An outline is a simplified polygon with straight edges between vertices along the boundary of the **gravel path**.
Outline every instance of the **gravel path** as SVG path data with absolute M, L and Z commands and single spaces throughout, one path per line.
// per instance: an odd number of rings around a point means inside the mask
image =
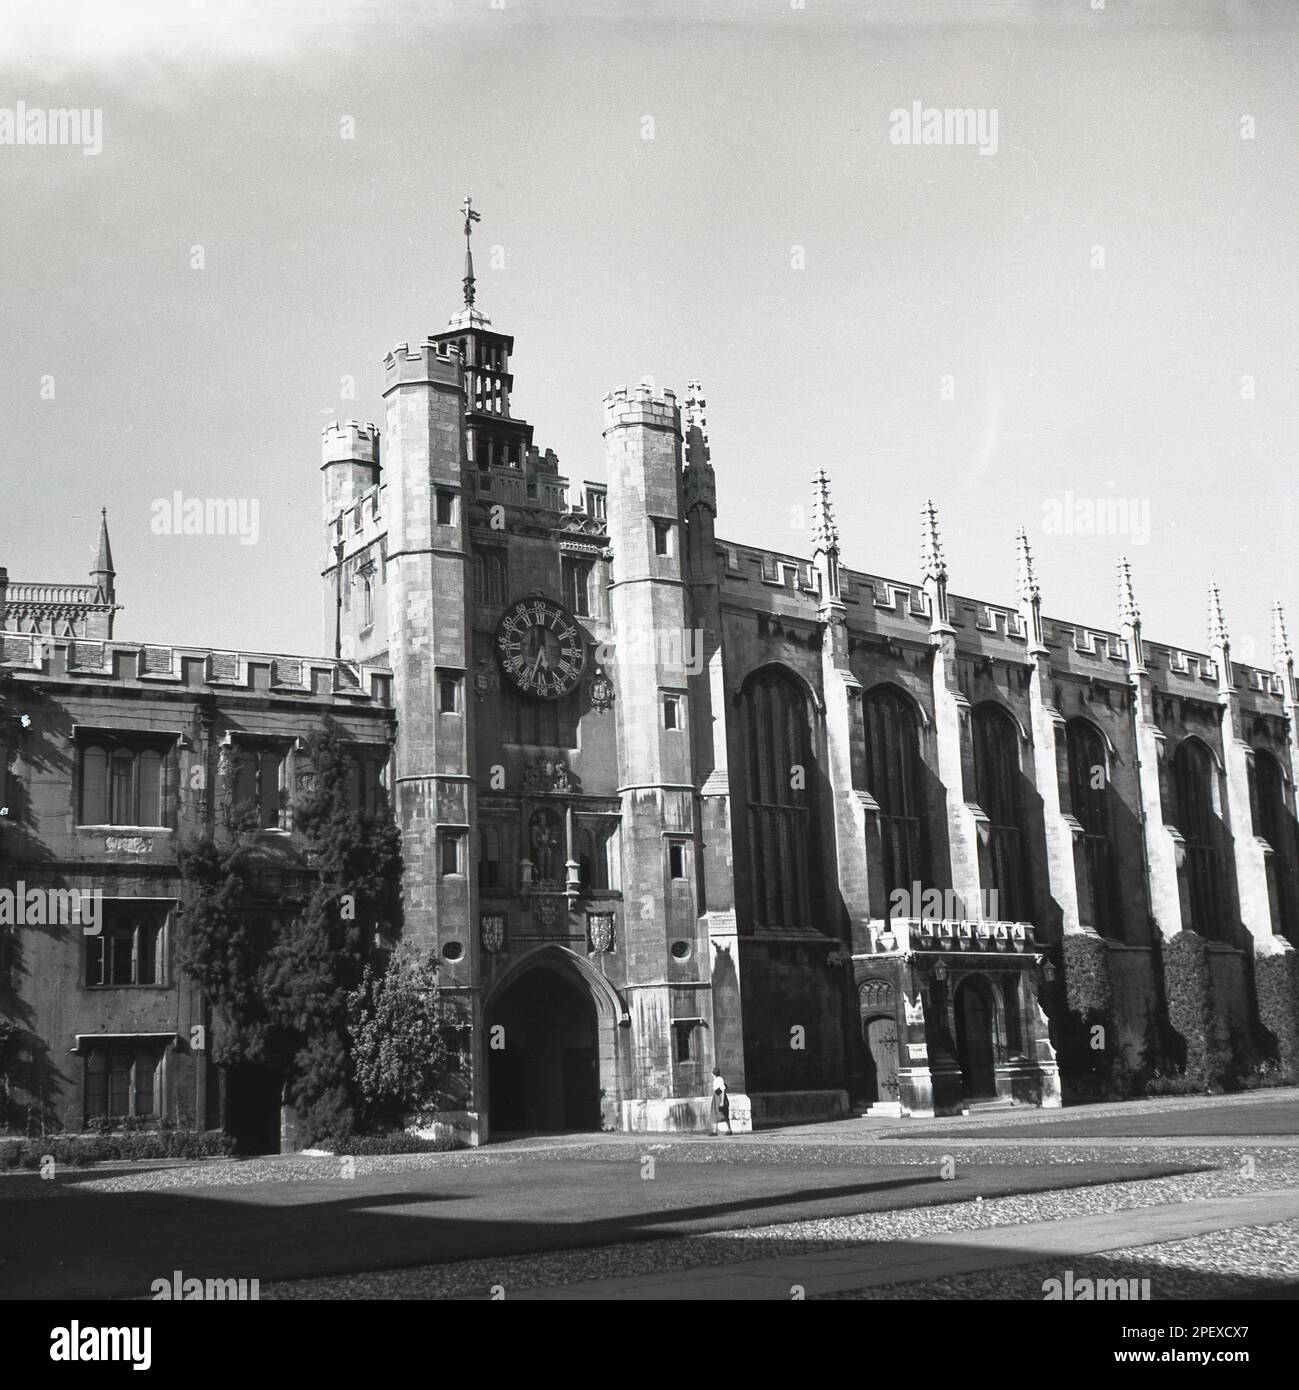
M 1278 1292 L 1278 1287 L 1299 1285 L 1299 1220 L 1270 1225 L 1234 1228 L 1182 1240 L 1109 1251 L 1102 1255 L 1072 1258 L 1067 1262 L 1075 1284 L 1081 1279 L 1149 1279 L 1150 1301 L 1251 1297 Z M 940 1279 L 823 1296 L 817 1300 L 1042 1300 L 1047 1279 L 1064 1280 L 1064 1262 L 1059 1259 L 1009 1268 L 969 1273 L 953 1279 Z
M 1220 1168 L 1238 1167 L 1246 1156 L 1253 1158 L 1260 1179 L 1267 1169 L 1293 1171 L 1299 1163 L 1299 1149 L 1261 1141 L 1203 1146 L 1175 1140 L 1158 1143 L 1148 1140 L 1122 1146 L 1084 1141 L 1055 1144 L 1043 1141 L 950 1144 L 942 1141 L 883 1146 L 771 1143 L 754 1140 L 732 1144 L 686 1143 L 603 1144 L 598 1141 L 548 1150 L 470 1150 L 451 1153 L 355 1157 L 280 1157 L 256 1160 L 227 1160 L 109 1173 L 66 1167 L 59 1169 L 55 1183 L 32 1176 L 0 1179 L 0 1203 L 12 1196 L 80 1191 L 106 1193 L 159 1191 L 338 1179 L 348 1163 L 350 1176 L 484 1166 L 503 1169 L 502 1182 L 511 1166 L 580 1160 L 627 1162 L 631 1152 L 675 1162 L 739 1165 L 799 1162 L 829 1166 L 935 1167 L 949 1155 L 960 1165 L 1074 1166 L 1125 1161 Z
M 1218 1196 L 1243 1195 L 1264 1186 L 1299 1181 L 1299 1161 L 1292 1151 L 1279 1150 L 1269 1154 L 1254 1150 L 1255 1178 L 1244 1178 L 1236 1165 L 1220 1171 L 965 1202 L 925 1208 L 810 1220 L 691 1236 L 622 1243 L 591 1249 L 506 1258 L 492 1258 L 365 1274 L 289 1281 L 262 1286 L 262 1298 L 303 1299 L 370 1298 L 390 1300 L 490 1297 L 494 1286 L 508 1291 L 725 1264 L 854 1246 L 863 1242 L 935 1236 L 956 1231 L 1052 1220 Z M 921 1294 L 911 1285 L 895 1297 L 950 1297 L 948 1293 Z M 1008 1274 L 1004 1271 L 985 1277 L 1005 1288 Z M 1014 1296 L 999 1292 L 983 1292 L 974 1297 Z M 1035 1298 L 1040 1296 L 1041 1280 L 1049 1275 L 1037 1275 Z M 1241 1234 L 1226 1232 L 1223 1239 L 1231 1241 Z

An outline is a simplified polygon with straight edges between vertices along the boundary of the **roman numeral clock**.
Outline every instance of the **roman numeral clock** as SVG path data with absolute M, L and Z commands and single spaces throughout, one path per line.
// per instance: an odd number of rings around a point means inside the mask
M 506 611 L 497 629 L 496 652 L 503 673 L 521 692 L 533 698 L 553 700 L 571 693 L 580 682 L 586 663 L 585 642 L 576 622 L 568 612 L 557 603 L 541 596 L 516 601 Z

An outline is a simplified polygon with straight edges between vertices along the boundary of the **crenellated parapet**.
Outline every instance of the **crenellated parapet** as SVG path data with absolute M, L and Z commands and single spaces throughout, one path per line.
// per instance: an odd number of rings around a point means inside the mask
M 640 427 L 680 432 L 680 413 L 677 406 L 675 392 L 666 387 L 660 394 L 646 381 L 632 388 L 618 386 L 604 397 L 605 430 L 622 427 Z
M 165 689 L 183 693 L 215 690 L 265 695 L 279 694 L 380 705 L 392 703 L 392 672 L 386 667 L 373 664 L 195 647 L 132 643 L 116 640 L 92 640 L 0 633 L 0 665 L 14 677 Z
M 429 339 L 413 348 L 406 342 L 397 343 L 384 358 L 385 374 L 385 393 L 398 385 L 434 384 L 463 387 L 463 358 L 458 346 Z
M 365 462 L 378 468 L 380 461 L 380 428 L 372 422 L 361 423 L 353 418 L 346 421 L 333 421 L 322 429 L 322 467 L 334 462 L 348 461 Z

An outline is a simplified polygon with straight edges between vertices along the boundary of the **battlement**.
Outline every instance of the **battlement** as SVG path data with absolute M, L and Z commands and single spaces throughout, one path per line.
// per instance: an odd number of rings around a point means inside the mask
M 181 647 L 0 632 L 0 666 L 12 677 L 35 676 L 43 682 L 63 680 L 79 683 L 90 681 L 198 693 L 214 690 L 272 696 L 298 696 L 381 706 L 392 704 L 392 672 L 385 666 L 323 658 L 313 658 L 190 647 Z
M 352 418 L 344 422 L 336 421 L 326 425 L 322 431 L 322 467 L 333 463 L 357 461 L 378 467 L 379 462 L 380 428 L 372 422 L 362 423 Z
M 95 584 L 48 583 L 25 581 L 10 581 L 6 587 L 7 601 L 11 606 L 26 605 L 81 605 L 110 607 Z
M 667 387 L 658 395 L 650 384 L 643 382 L 632 388 L 619 386 L 605 396 L 604 403 L 606 431 L 617 428 L 638 426 L 671 430 L 680 434 L 680 413 L 676 403 L 675 393 Z
M 718 539 L 717 554 L 724 580 L 743 584 L 754 580 L 811 598 L 815 596 L 811 586 L 812 566 L 804 557 Z M 918 622 L 928 629 L 928 607 L 922 586 L 844 568 L 841 572 L 842 595 L 851 608 L 868 603 L 879 614 Z M 997 604 L 952 593 L 948 596 L 951 626 L 997 643 L 1026 646 L 1028 634 L 1018 605 Z M 1121 634 L 1109 629 L 1043 617 L 1047 646 L 1060 653 L 1067 670 L 1072 656 L 1105 661 L 1127 669 L 1127 643 Z M 1178 682 L 1190 682 L 1216 691 L 1217 665 L 1212 657 L 1168 645 L 1142 641 L 1145 663 L 1151 673 L 1166 673 L 1161 685 L 1172 690 Z M 1281 695 L 1281 682 L 1273 671 L 1232 660 L 1236 688 L 1266 697 Z M 1073 668 L 1087 670 L 1086 662 Z
M 463 391 L 463 357 L 457 345 L 441 344 L 430 338 L 413 349 L 405 342 L 398 343 L 385 357 L 385 395 L 397 386 L 424 383 L 453 386 Z
M 543 454 L 537 446 L 529 446 L 526 455 L 525 471 L 559 475 L 559 462 L 558 457 L 552 449 L 546 449 Z

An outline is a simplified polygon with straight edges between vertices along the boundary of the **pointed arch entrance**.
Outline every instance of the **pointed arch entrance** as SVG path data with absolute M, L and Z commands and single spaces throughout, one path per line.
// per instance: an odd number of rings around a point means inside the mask
M 615 1060 L 614 1029 L 627 1018 L 614 988 L 573 953 L 561 947 L 548 947 L 527 957 L 494 984 L 484 1007 L 490 1134 L 599 1131 L 602 1123 L 602 1106 Z
M 965 1096 L 970 1099 L 990 1098 L 996 1096 L 996 1044 L 995 1039 L 996 1003 L 991 984 L 982 975 L 972 974 L 960 981 L 955 994 L 955 1016 L 958 1056 L 961 1069 Z

